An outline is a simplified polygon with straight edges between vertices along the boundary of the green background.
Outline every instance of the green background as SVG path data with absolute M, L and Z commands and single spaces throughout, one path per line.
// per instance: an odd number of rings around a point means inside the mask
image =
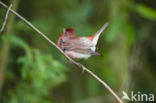
M 53 41 L 56 43 L 64 28 L 72 27 L 76 29 L 77 36 L 92 36 L 102 25 L 108 21 L 110 24 L 108 28 L 101 34 L 97 47 L 100 49 L 96 50 L 103 55 L 99 57 L 93 56 L 86 60 L 80 62 L 87 67 L 101 78 L 118 94 L 120 98 L 123 96 L 122 91 L 127 92 L 129 96 L 132 90 L 137 94 L 139 90 L 143 94 L 156 94 L 156 38 L 156 0 L 13 0 L 13 9 L 15 10 L 29 21 Z M 13 14 L 11 14 L 7 24 L 3 33 L 0 33 L 0 102 L 3 103 L 118 103 L 110 93 L 110 92 L 97 81 L 77 66 L 68 62 L 68 61 L 56 48 L 52 46 L 43 38 L 22 21 Z M 0 6 L 0 25 L 2 25 L 7 10 Z M 12 2 L 9 0 L 1 0 L 8 5 Z

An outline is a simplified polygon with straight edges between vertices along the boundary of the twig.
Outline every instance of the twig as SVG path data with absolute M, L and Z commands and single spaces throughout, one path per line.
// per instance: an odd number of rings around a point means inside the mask
M 34 30 L 38 33 L 52 45 L 58 49 L 69 61 L 76 65 L 80 67 L 85 71 L 88 73 L 94 78 L 98 81 L 107 89 L 108 89 L 109 92 L 116 98 L 119 103 L 124 103 L 122 101 L 112 89 L 101 79 L 91 71 L 83 65 L 75 61 L 64 53 L 56 44 L 52 41 L 44 34 L 38 29 L 34 26 L 28 21 L 23 17 L 13 10 L 11 8 L 10 11 L 22 20 Z M 9 7 L 0 1 L 0 3 L 3 7 L 7 8 Z
M 1 33 L 3 31 L 6 24 L 8 18 L 9 12 L 11 9 L 12 5 L 11 3 L 6 13 L 4 21 L 0 30 Z
M 4 41 L 2 45 L 1 43 L 2 47 L 1 51 L 0 64 L 0 101 L 3 94 L 3 87 L 5 76 L 5 72 L 7 68 L 8 58 L 9 54 L 10 44 L 8 41 Z M 9 18 L 9 22 L 7 21 L 5 22 L 8 22 L 7 25 L 4 26 L 4 30 L 6 27 L 5 34 L 6 35 L 11 35 L 12 29 L 13 31 L 13 26 L 15 18 L 15 15 L 10 15 L 10 11 L 9 13 L 8 16 L 9 14 L 8 20 Z M 13 4 L 15 11 L 18 5 L 18 1 L 20 0 L 13 0 L 12 2 L 12 6 Z

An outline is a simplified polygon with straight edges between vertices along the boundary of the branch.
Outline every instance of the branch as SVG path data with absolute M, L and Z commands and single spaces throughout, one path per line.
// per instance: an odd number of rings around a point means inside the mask
M 74 64 L 81 68 L 88 73 L 94 78 L 102 84 L 112 95 L 116 98 L 119 103 L 124 103 L 122 101 L 112 89 L 101 79 L 91 71 L 83 65 L 75 61 L 64 53 L 56 44 L 52 41 L 44 34 L 38 29 L 27 20 L 16 12 L 14 10 L 10 9 L 10 11 L 22 20 L 34 30 L 39 34 L 45 39 L 53 46 L 57 48 L 69 61 Z M 6 8 L 8 8 L 8 6 L 4 4 L 4 3 L 0 1 L 0 5 L 1 5 Z
M 6 24 L 8 18 L 9 12 L 11 9 L 12 5 L 11 3 L 6 13 L 4 21 L 0 30 L 0 33 L 3 31 Z
M 4 41 L 2 45 L 1 43 L 2 47 L 1 52 L 0 56 L 1 54 L 0 61 L 0 101 L 3 94 L 2 91 L 3 93 L 3 85 L 5 78 L 5 72 L 7 68 L 8 59 L 9 53 L 10 45 L 8 41 Z M 11 35 L 11 33 L 13 29 L 13 27 L 15 15 L 10 15 L 10 12 L 9 12 L 11 8 L 11 4 L 7 11 L 4 21 L 3 23 L 2 21 L 2 30 L 1 28 L 2 32 L 6 27 L 5 33 L 7 33 L 4 35 Z M 18 5 L 18 0 L 13 0 L 12 5 L 14 5 L 14 9 L 16 9 Z M 8 17 L 9 21 L 6 26 L 7 19 Z M 9 17 L 6 16 L 8 15 Z

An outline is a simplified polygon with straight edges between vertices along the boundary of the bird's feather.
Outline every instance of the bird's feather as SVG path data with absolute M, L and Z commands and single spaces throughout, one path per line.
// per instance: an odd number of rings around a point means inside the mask
M 97 43 L 100 35 L 106 28 L 109 24 L 109 22 L 105 23 L 95 34 L 96 35 L 92 35 L 94 36 L 93 39 L 93 44 L 96 46 Z
M 100 55 L 100 54 L 94 51 L 93 52 L 91 48 L 95 45 L 92 45 L 91 41 L 87 40 L 89 39 L 83 38 L 76 38 L 74 39 L 64 38 L 64 42 L 62 42 L 62 49 L 64 49 L 66 51 L 72 51 L 83 54 L 84 54 L 99 55 Z

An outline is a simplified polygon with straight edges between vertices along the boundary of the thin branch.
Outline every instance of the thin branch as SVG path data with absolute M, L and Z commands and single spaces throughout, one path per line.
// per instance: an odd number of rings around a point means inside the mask
M 75 61 L 64 53 L 56 44 L 52 41 L 44 34 L 38 29 L 23 17 L 13 10 L 11 9 L 10 11 L 22 20 L 34 30 L 39 34 L 50 43 L 50 44 L 58 49 L 70 62 L 78 66 L 88 73 L 94 78 L 102 84 L 112 95 L 116 98 L 119 103 L 124 103 L 122 101 L 114 91 L 101 79 L 91 71 L 83 65 Z M 3 7 L 7 8 L 9 7 L 0 1 L 0 3 Z
M 8 59 L 10 47 L 10 43 L 8 41 L 4 41 L 2 45 L 1 43 L 2 47 L 1 52 L 0 56 L 1 54 L 0 61 L 0 101 L 1 99 L 1 98 L 3 94 L 3 86 L 5 78 L 5 72 L 7 68 Z M 11 35 L 11 33 L 13 29 L 15 17 L 15 15 L 10 15 L 10 12 L 8 12 L 9 18 L 8 16 L 9 21 L 9 23 L 7 19 L 6 22 L 8 22 L 7 25 L 4 25 L 4 30 L 6 28 L 5 32 L 6 34 L 4 35 Z M 13 0 L 12 4 L 14 7 L 14 9 L 16 9 L 18 5 L 18 1 L 20 0 Z M 8 11 L 10 11 L 9 8 Z M 4 20 L 5 22 L 5 19 Z M 2 23 L 3 25 L 3 22 Z M 2 30 L 3 32 L 3 29 Z
M 11 10 L 12 5 L 11 3 L 6 13 L 4 21 L 0 30 L 1 33 L 4 29 L 5 25 L 6 25 L 9 13 L 10 9 Z

